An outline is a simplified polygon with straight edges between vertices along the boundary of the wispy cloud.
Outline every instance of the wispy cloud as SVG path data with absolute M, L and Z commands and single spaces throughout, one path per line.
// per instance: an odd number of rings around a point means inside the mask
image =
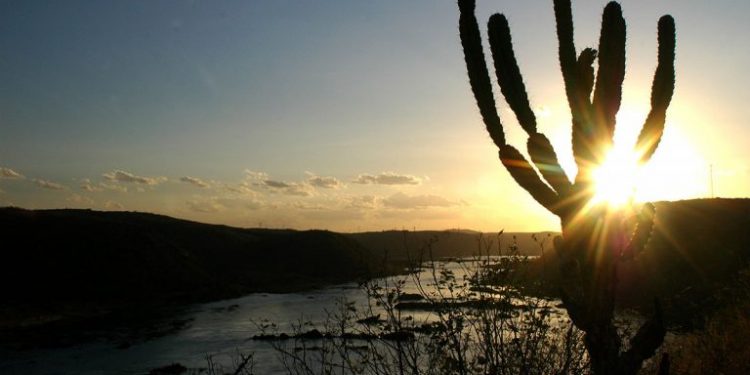
M 25 178 L 24 176 L 14 170 L 10 168 L 4 167 L 0 167 L 0 178 L 11 179 L 21 179 Z
M 108 173 L 103 174 L 103 177 L 110 181 L 113 181 L 127 183 L 132 183 L 146 185 L 157 185 L 167 180 L 166 177 L 149 177 L 139 176 L 125 171 L 119 170 L 115 170 Z
M 200 188 L 208 188 L 209 184 L 207 182 L 195 177 L 185 176 L 180 178 L 180 181 L 183 182 L 188 183 Z
M 263 182 L 265 186 L 270 188 L 270 191 L 287 195 L 307 197 L 312 195 L 312 190 L 310 186 L 305 184 L 281 182 L 281 181 L 267 180 Z
M 33 179 L 32 181 L 38 186 L 46 189 L 55 190 L 64 190 L 66 189 L 63 185 L 53 182 L 41 179 Z
M 88 179 L 82 179 L 79 187 L 83 190 L 89 192 L 101 192 L 107 190 L 115 191 L 124 193 L 127 192 L 127 187 L 119 185 L 115 183 L 103 183 L 105 182 L 94 183 Z
M 81 183 L 80 188 L 88 192 L 99 192 L 104 190 L 104 188 L 96 185 L 94 184 L 89 180 L 88 179 L 84 179 Z
M 313 195 L 314 190 L 312 186 L 305 182 L 290 182 L 272 179 L 265 173 L 246 170 L 246 180 L 244 183 L 244 187 L 251 186 L 257 189 L 273 193 L 296 196 L 309 196 Z
M 232 185 L 228 184 L 224 185 L 224 188 L 228 191 L 233 193 L 244 194 L 250 194 L 252 195 L 256 194 L 252 187 L 252 184 L 245 182 L 243 182 L 236 185 Z
M 318 203 L 316 203 L 298 202 L 300 201 L 291 203 L 290 207 L 301 210 L 323 210 L 327 207 L 323 205 Z
M 398 174 L 391 172 L 383 172 L 377 175 L 365 174 L 361 174 L 352 182 L 358 184 L 368 184 L 391 185 L 417 185 L 421 183 L 421 179 L 415 176 Z
M 286 189 L 291 187 L 292 185 L 288 183 L 281 181 L 273 180 L 267 179 L 269 180 L 263 180 L 261 183 L 263 186 L 275 189 Z
M 385 198 L 382 202 L 385 207 L 400 209 L 422 209 L 432 207 L 448 207 L 460 205 L 460 203 L 452 201 L 440 196 L 434 195 L 417 195 L 411 196 L 400 192 Z
M 318 176 L 312 173 L 307 172 L 308 177 L 307 182 L 310 185 L 317 188 L 332 189 L 337 189 L 343 186 L 343 183 L 334 177 L 326 176 Z

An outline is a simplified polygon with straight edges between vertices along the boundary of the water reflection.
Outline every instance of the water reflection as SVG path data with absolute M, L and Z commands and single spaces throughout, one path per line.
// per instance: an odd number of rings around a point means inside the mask
M 7 374 L 122 374 L 147 373 L 151 369 L 175 363 L 180 363 L 196 372 L 207 366 L 206 356 L 210 355 L 216 364 L 229 369 L 238 358 L 237 353 L 255 353 L 255 372 L 262 374 L 283 373 L 283 368 L 277 360 L 277 355 L 268 343 L 249 339 L 259 333 L 258 322 L 265 319 L 277 324 L 279 332 L 292 332 L 294 322 L 310 321 L 320 326 L 341 300 L 354 301 L 361 309 L 367 305 L 368 300 L 365 292 L 355 284 L 349 283 L 303 293 L 276 294 L 258 293 L 234 299 L 192 306 L 177 316 L 174 320 L 188 322 L 181 330 L 164 336 L 126 343 L 109 340 L 101 340 L 66 348 L 0 353 L 0 373 Z M 381 279 L 377 282 L 384 287 L 402 281 L 404 293 L 435 293 L 432 271 L 427 267 L 421 271 L 418 278 L 403 276 Z M 457 280 L 463 279 L 468 273 L 465 263 L 455 261 L 440 263 L 454 274 Z M 431 315 L 427 312 L 409 311 L 403 315 L 411 315 L 417 323 L 430 320 Z

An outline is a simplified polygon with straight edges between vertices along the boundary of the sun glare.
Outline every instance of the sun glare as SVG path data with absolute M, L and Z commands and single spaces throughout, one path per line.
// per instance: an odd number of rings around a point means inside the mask
M 605 203 L 612 207 L 620 208 L 633 200 L 635 193 L 635 187 L 637 183 L 638 171 L 638 157 L 636 153 L 629 149 L 615 147 L 608 154 L 601 166 L 593 171 L 595 190 L 593 199 L 593 203 Z

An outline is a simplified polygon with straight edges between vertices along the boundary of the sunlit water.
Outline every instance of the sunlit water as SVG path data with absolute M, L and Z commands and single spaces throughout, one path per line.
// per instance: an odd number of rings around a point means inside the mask
M 278 360 L 276 352 L 267 342 L 251 340 L 252 336 L 261 333 L 257 323 L 265 319 L 278 325 L 278 332 L 292 332 L 292 323 L 309 320 L 319 326 L 342 300 L 354 301 L 360 308 L 366 306 L 368 300 L 365 292 L 355 284 L 350 283 L 302 293 L 275 294 L 257 293 L 234 299 L 192 306 L 176 316 L 175 320 L 190 320 L 189 324 L 183 329 L 167 335 L 135 343 L 125 348 L 118 347 L 118 343 L 105 339 L 64 348 L 14 352 L 0 352 L 0 374 L 143 374 L 152 369 L 174 363 L 179 363 L 191 369 L 194 374 L 207 367 L 207 355 L 213 356 L 213 361 L 228 371 L 238 357 L 237 353 L 254 353 L 255 373 L 262 374 L 284 373 L 284 368 Z M 435 291 L 431 272 L 422 270 L 419 284 L 414 278 L 406 276 L 379 280 L 379 284 L 392 283 L 396 279 L 404 280 L 403 293 L 418 293 L 421 287 L 428 293 Z M 459 282 L 465 274 L 464 265 L 454 262 L 444 263 L 448 269 L 453 270 Z M 417 320 L 429 320 L 429 313 L 408 312 Z

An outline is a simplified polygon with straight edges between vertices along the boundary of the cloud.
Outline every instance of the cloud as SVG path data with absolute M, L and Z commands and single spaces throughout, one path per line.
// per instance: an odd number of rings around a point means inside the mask
M 110 181 L 122 182 L 127 183 L 133 183 L 145 185 L 157 185 L 167 180 L 166 177 L 148 177 L 138 176 L 126 171 L 119 170 L 115 170 L 108 173 L 103 174 L 103 177 Z
M 46 189 L 55 190 L 65 190 L 66 188 L 62 185 L 49 181 L 41 179 L 33 179 L 32 181 L 38 186 Z
M 377 197 L 370 195 L 366 195 L 362 196 L 357 196 L 349 198 L 349 202 L 348 206 L 351 208 L 362 209 L 373 209 L 377 207 L 378 200 Z
M 200 188 L 205 188 L 209 187 L 209 184 L 200 179 L 195 177 L 185 176 L 180 178 L 180 181 L 183 182 L 188 183 Z
M 293 202 L 291 205 L 292 208 L 303 210 L 325 210 L 326 208 L 324 205 L 320 204 L 312 204 L 304 202 Z
M 344 185 L 337 179 L 335 177 L 319 176 L 309 172 L 307 172 L 308 176 L 307 183 L 312 186 L 317 188 L 332 189 L 338 189 Z
M 451 201 L 443 197 L 434 195 L 420 195 L 410 196 L 399 192 L 383 200 L 383 205 L 390 208 L 403 209 L 422 209 L 432 207 L 450 207 L 459 205 L 460 203 Z
M 311 196 L 313 192 L 310 185 L 303 183 L 288 182 L 276 180 L 267 179 L 252 183 L 252 186 L 268 191 L 268 192 L 282 194 L 296 196 Z
M 14 170 L 10 168 L 4 167 L 0 167 L 0 178 L 11 179 L 21 179 L 25 178 L 24 176 Z
M 246 178 L 244 182 L 238 187 L 227 187 L 232 191 L 238 192 L 252 188 L 256 190 L 262 190 L 273 193 L 283 194 L 297 196 L 308 196 L 312 195 L 313 191 L 312 187 L 306 183 L 289 182 L 271 179 L 267 173 L 263 172 L 258 172 L 249 170 L 245 170 Z
M 80 188 L 88 192 L 99 192 L 104 190 L 104 188 L 103 187 L 92 184 L 90 180 L 86 179 L 83 179 L 81 183 Z
M 302 184 L 294 184 L 289 187 L 283 190 L 284 194 L 296 196 L 301 196 L 305 197 L 313 195 L 312 189 L 311 189 L 310 185 Z
M 97 185 L 107 190 L 110 190 L 125 193 L 128 191 L 127 187 L 118 185 L 116 184 L 109 184 L 101 182 Z
M 409 175 L 401 175 L 391 172 L 383 172 L 377 175 L 361 174 L 352 182 L 359 184 L 368 184 L 391 185 L 417 185 L 421 183 L 421 179 L 415 176 Z
M 264 172 L 259 172 L 246 169 L 245 171 L 244 171 L 247 177 L 247 179 L 254 180 L 265 180 L 269 178 L 268 174 Z
M 114 191 L 126 193 L 127 191 L 127 187 L 115 184 L 109 183 L 100 182 L 95 184 L 88 179 L 82 179 L 79 187 L 83 190 L 89 192 L 101 192 L 105 190 L 109 190 Z
M 283 189 L 290 188 L 292 185 L 288 183 L 282 181 L 270 180 L 263 180 L 262 183 L 264 186 L 275 189 Z

